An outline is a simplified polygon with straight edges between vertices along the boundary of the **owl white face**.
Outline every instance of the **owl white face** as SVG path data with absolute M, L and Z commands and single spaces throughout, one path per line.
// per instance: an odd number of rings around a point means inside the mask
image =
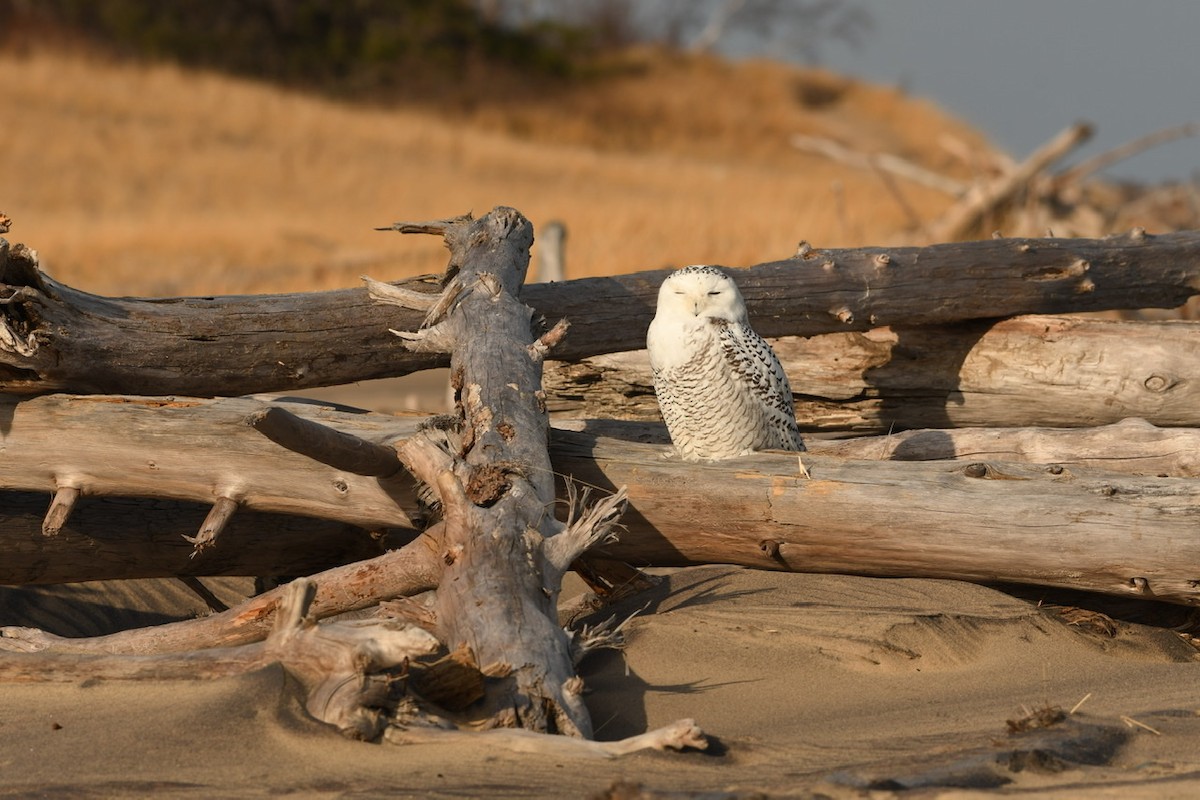
M 734 281 L 718 268 L 710 266 L 694 265 L 677 270 L 665 279 L 660 288 L 656 313 L 661 316 L 679 317 L 712 318 L 745 323 L 747 318 L 744 301 Z

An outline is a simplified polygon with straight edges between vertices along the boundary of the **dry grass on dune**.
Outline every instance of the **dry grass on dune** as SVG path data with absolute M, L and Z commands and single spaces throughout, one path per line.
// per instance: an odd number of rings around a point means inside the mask
M 102 294 L 180 295 L 314 290 L 357 285 L 360 273 L 391 279 L 443 269 L 445 253 L 437 239 L 374 232 L 375 225 L 485 211 L 498 204 L 516 206 L 537 225 L 557 218 L 569 225 L 568 272 L 576 277 L 698 262 L 744 265 L 787 256 L 802 238 L 827 246 L 885 242 L 906 224 L 903 211 L 877 178 L 790 151 L 785 138 L 792 131 L 834 136 L 867 148 L 884 146 L 939 166 L 944 157 L 933 142 L 943 132 L 979 144 L 978 135 L 924 103 L 888 90 L 765 63 L 737 65 L 701 60 L 646 59 L 638 71 L 553 98 L 535 98 L 515 109 L 484 108 L 455 119 L 429 111 L 353 106 L 256 83 L 164 65 L 136 65 L 70 53 L 0 54 L 10 115 L 0 131 L 0 172 L 6 177 L 0 208 L 16 221 L 9 238 L 38 248 L 46 270 L 61 281 Z M 943 196 L 905 186 L 907 201 L 930 215 L 948 202 Z

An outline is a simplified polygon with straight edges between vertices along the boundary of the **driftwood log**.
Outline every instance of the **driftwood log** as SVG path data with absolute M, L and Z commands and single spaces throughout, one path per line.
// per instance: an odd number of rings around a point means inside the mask
M 1143 477 L 1200 478 L 1200 428 L 1160 428 L 1138 418 L 1128 418 L 1118 423 L 1090 428 L 987 428 L 923 429 L 849 438 L 811 437 L 805 442 L 809 453 L 838 458 L 874 461 L 953 461 L 976 460 L 1071 467 Z M 622 442 L 660 445 L 666 453 L 670 439 L 663 423 L 611 419 L 557 420 L 550 455 L 559 469 L 559 441 L 568 441 L 570 432 L 591 434 L 620 447 Z
M 1026 316 L 998 321 L 980 321 L 949 326 L 911 327 L 778 339 L 773 344 L 789 375 L 802 431 L 882 432 L 910 428 L 1064 426 L 1068 427 L 1106 425 L 1134 416 L 1161 426 L 1200 426 L 1200 386 L 1190 378 L 1200 360 L 1200 322 L 1135 322 L 1047 316 Z M 548 408 L 558 416 L 658 420 L 659 414 L 646 351 L 592 357 L 573 364 L 551 363 L 545 376 Z
M 1142 419 L 1128 418 L 1117 423 L 1091 428 L 995 428 L 967 427 L 954 429 L 905 431 L 887 435 L 836 440 L 810 440 L 809 451 L 839 458 L 899 461 L 928 461 L 963 460 L 1012 462 L 1116 472 L 1145 477 L 1200 478 L 1200 428 L 1159 428 Z
M 1085 429 L 972 429 L 928 430 L 843 441 L 809 440 L 814 482 L 797 481 L 795 459 L 768 453 L 723 464 L 692 466 L 661 458 L 668 448 L 661 426 L 611 422 L 579 423 L 585 431 L 553 430 L 545 476 L 553 473 L 610 491 L 627 485 L 631 504 L 620 543 L 606 546 L 607 554 L 645 567 L 725 562 L 760 568 L 879 575 L 902 574 L 1065 586 L 1118 595 L 1149 596 L 1134 578 L 1145 578 L 1157 599 L 1194 604 L 1200 563 L 1200 540 L 1188 526 L 1197 509 L 1195 477 L 1200 470 L 1200 430 L 1159 428 L 1133 419 L 1116 425 Z M 43 536 L 40 518 L 49 496 L 43 493 L 40 504 L 26 499 L 23 529 L 10 513 L 0 540 L 0 581 L 14 583 L 107 576 L 250 573 L 264 571 L 260 536 L 240 539 L 232 529 L 200 558 L 190 559 L 187 543 L 163 538 L 155 513 L 163 501 L 95 500 L 69 519 L 59 536 Z M 353 581 L 346 605 L 322 597 L 314 613 L 325 615 L 365 607 L 402 587 L 416 592 L 438 584 L 439 556 L 453 549 L 426 536 L 398 552 L 320 578 L 321 587 Z M 357 432 L 405 449 L 417 446 L 412 421 L 378 414 L 324 414 L 346 436 Z M 380 546 L 373 537 L 314 522 L 308 535 L 325 545 L 305 558 L 309 569 L 337 565 L 351 542 L 361 551 Z M 461 467 L 469 493 L 484 503 L 504 480 L 489 482 L 489 467 Z M 228 618 L 265 618 L 263 601 Z M 779 542 L 785 557 L 762 551 L 763 541 Z M 93 551 L 105 554 L 104 562 L 93 567 L 86 559 Z M 391 583 L 372 577 L 390 563 Z M 406 570 L 418 577 L 396 584 L 396 575 Z M 1053 546 L 1043 539 L 1047 525 L 1054 529 Z M 14 453 L 13 470 L 30 460 Z M 63 398 L 40 398 L 34 402 L 49 405 Z M 106 425 L 119 440 L 119 422 Z M 328 564 L 316 563 L 322 552 L 330 553 Z M 96 408 L 122 409 L 107 401 Z
M 317 626 L 306 616 L 316 590 L 311 581 L 302 578 L 287 586 L 273 627 L 263 642 L 136 657 L 101 654 L 10 654 L 0 662 L 0 680 L 10 682 L 157 679 L 210 679 L 249 672 L 278 662 L 301 683 L 309 713 L 352 737 L 369 740 L 379 737 L 387 723 L 387 714 L 396 710 L 395 685 L 402 685 L 412 663 L 437 654 L 440 646 L 435 637 L 418 627 L 395 621 L 346 621 Z
M 737 564 L 762 569 L 964 579 L 985 582 L 1029 583 L 1200 605 L 1200 537 L 1194 524 L 1200 511 L 1200 482 L 1185 479 L 1143 478 L 1058 465 L 1026 465 L 1003 462 L 907 462 L 846 460 L 806 454 L 804 462 L 813 479 L 800 478 L 796 456 L 765 453 L 727 463 L 691 465 L 662 459 L 662 447 L 563 433 L 556 442 L 556 466 L 574 479 L 604 488 L 626 486 L 630 509 L 621 522 L 629 531 L 597 552 L 636 565 L 675 566 L 709 563 Z
M 239 645 L 135 656 L 94 653 L 32 652 L 7 654 L 0 662 L 0 682 L 71 682 L 105 680 L 203 680 L 241 674 L 279 663 L 301 686 L 305 708 L 313 716 L 353 738 L 400 743 L 444 743 L 457 737 L 446 721 L 427 712 L 428 695 L 474 697 L 480 679 L 452 656 L 445 656 L 436 637 L 417 626 L 400 620 L 377 618 L 316 624 L 309 613 L 317 589 L 311 580 L 301 578 L 283 588 L 278 612 L 264 641 Z M 692 720 L 687 719 L 625 739 L 607 742 L 539 736 L 527 730 L 488 731 L 483 743 L 515 751 L 554 755 L 611 758 L 646 749 L 705 749 L 708 740 Z
M 361 289 L 270 296 L 143 299 L 97 297 L 58 283 L 38 270 L 35 252 L 0 240 L 0 391 L 24 395 L 54 392 L 230 396 L 339 384 L 399 375 L 448 363 L 448 354 L 430 351 L 397 353 L 387 329 L 415 330 L 425 310 L 383 310 Z M 1180 306 L 1200 287 L 1200 231 L 1151 236 L 1139 231 L 1112 239 L 1000 239 L 919 247 L 818 250 L 803 245 L 795 257 L 742 270 L 737 277 L 756 329 L 767 337 L 858 331 L 889 325 L 943 325 L 968 320 L 1016 315 Z M 547 319 L 571 319 L 572 333 L 555 348 L 553 358 L 569 361 L 595 355 L 641 348 L 665 269 L 628 275 L 525 286 L 519 297 Z M 437 285 L 422 280 L 404 285 L 410 293 L 437 294 Z
M 42 528 L 47 536 L 60 531 L 80 497 L 119 495 L 211 503 L 210 523 L 228 504 L 253 510 L 321 518 L 381 532 L 391 527 L 412 528 L 417 508 L 412 477 L 401 466 L 392 448 L 385 448 L 392 461 L 389 475 L 360 474 L 370 468 L 349 463 L 337 469 L 280 445 L 255 429 L 276 418 L 267 412 L 323 422 L 310 430 L 329 430 L 328 426 L 354 424 L 355 440 L 364 448 L 415 430 L 416 423 L 372 418 L 311 404 L 291 403 L 289 413 L 252 399 L 145 398 L 107 395 L 77 396 L 48 395 L 19 402 L 0 402 L 0 418 L 5 456 L 0 462 L 0 485 L 8 489 L 56 492 L 56 509 Z M 197 539 L 208 529 L 208 548 L 220 530 L 207 523 L 190 533 Z
M 592 724 L 582 699 L 583 681 L 575 674 L 569 637 L 557 623 L 557 601 L 563 576 L 578 557 L 607 537 L 624 507 L 621 489 L 562 524 L 554 518 L 555 485 L 547 447 L 548 420 L 540 387 L 543 355 L 563 337 L 564 324 L 535 335 L 532 310 L 517 298 L 529 267 L 532 225 L 514 209 L 498 208 L 475 222 L 466 217 L 437 223 L 394 225 L 400 232 L 441 233 L 452 255 L 441 295 L 431 304 L 421 330 L 399 334 L 413 351 L 449 353 L 457 416 L 455 422 L 426 430 L 397 445 L 400 457 L 409 471 L 436 493 L 442 519 L 426 533 L 444 564 L 432 612 L 436 634 L 451 651 L 465 650 L 487 679 L 484 698 L 472 711 L 472 727 L 511 727 L 592 739 Z M 404 303 L 413 300 L 377 285 L 372 295 L 387 303 Z

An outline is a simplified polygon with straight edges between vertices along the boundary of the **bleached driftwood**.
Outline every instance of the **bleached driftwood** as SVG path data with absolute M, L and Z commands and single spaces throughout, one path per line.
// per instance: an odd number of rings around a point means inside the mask
M 1090 157 L 1073 166 L 1053 179 L 1058 190 L 1077 184 L 1093 174 L 1140 153 L 1166 143 L 1183 138 L 1200 136 L 1200 123 L 1193 122 L 1157 130 Z
M 884 171 L 927 187 L 955 196 L 960 196 L 968 190 L 969 185 L 951 177 L 935 172 L 907 159 L 888 152 L 868 153 L 857 151 L 829 138 L 796 134 L 789 139 L 792 146 L 803 151 L 823 156 L 839 163 L 859 169 Z
M 1092 124 L 1080 122 L 1069 126 L 1044 144 L 1009 172 L 988 181 L 973 186 L 961 200 L 938 219 L 925 226 L 932 241 L 952 241 L 977 233 L 982 222 L 990 216 L 994 216 L 1000 207 L 1009 202 L 1037 176 L 1091 138 L 1094 131 Z
M 272 629 L 287 591 L 285 585 L 255 596 L 226 611 L 198 618 L 88 638 L 65 638 L 36 629 L 11 626 L 0 628 L 0 651 L 30 652 L 97 653 L 136 655 L 167 653 L 246 644 L 264 639 Z M 315 620 L 374 606 L 387 599 L 410 596 L 435 588 L 442 573 L 443 564 L 429 536 L 438 534 L 436 524 L 427 534 L 400 548 L 372 558 L 329 569 L 310 577 L 317 585 L 316 595 L 311 598 L 308 612 Z
M 398 448 L 406 467 L 436 493 L 443 517 L 419 539 L 399 551 L 319 577 L 324 591 L 358 599 L 350 575 L 361 585 L 373 574 L 400 571 L 411 588 L 421 587 L 430 570 L 438 576 L 432 624 L 452 651 L 464 651 L 487 679 L 485 697 L 473 707 L 473 726 L 514 727 L 590 738 L 593 729 L 582 699 L 583 682 L 574 672 L 570 639 L 557 623 L 557 599 L 563 575 L 592 545 L 607 538 L 624 505 L 621 491 L 575 513 L 564 523 L 554 519 L 555 487 L 547 449 L 547 419 L 540 390 L 541 358 L 566 329 L 560 325 L 535 338 L 531 310 L 516 298 L 528 264 L 532 227 L 517 211 L 500 208 L 476 222 L 464 218 L 410 228 L 442 232 L 453 255 L 446 286 L 424 329 L 402 335 L 413 349 L 450 350 L 459 419 L 455 425 L 432 428 L 404 441 Z M 148 634 L 136 632 L 84 642 L 69 642 L 35 631 L 4 629 L 8 648 L 143 651 L 147 648 L 187 649 L 187 642 L 230 643 L 257 633 L 278 610 L 279 595 L 269 593 L 222 614 Z M 318 595 L 313 614 L 325 613 Z
M 616 741 L 599 741 L 540 734 L 521 729 L 496 729 L 475 733 L 427 728 L 390 728 L 385 735 L 385 740 L 397 744 L 443 744 L 471 742 L 475 747 L 481 744 L 518 753 L 529 753 L 562 758 L 615 758 L 648 749 L 663 750 L 707 749 L 709 743 L 707 738 L 692 719 L 683 719 L 657 729 Z
M 98 297 L 61 285 L 39 271 L 34 251 L 0 241 L 0 391 L 26 395 L 58 391 L 152 395 L 240 395 L 345 383 L 404 374 L 448 363 L 447 354 L 435 352 L 396 353 L 388 329 L 416 330 L 428 308 L 388 311 L 373 305 L 365 289 L 247 297 L 144 299 Z M 864 330 L 885 325 L 935 325 L 1018 314 L 1180 306 L 1200 287 L 1200 231 L 1156 236 L 1139 234 L 1106 240 L 1006 239 L 933 245 L 929 247 L 810 250 L 793 259 L 762 264 L 737 274 L 756 329 L 770 337 Z M 547 319 L 571 319 L 572 332 L 555 350 L 553 358 L 570 361 L 593 355 L 641 348 L 665 269 L 627 275 L 524 286 L 520 298 Z M 437 288 L 424 280 L 404 284 L 412 294 L 436 294 Z
M 282 589 L 279 611 L 265 640 L 241 645 L 142 655 L 65 653 L 52 650 L 6 654 L 0 661 L 0 683 L 69 682 L 105 680 L 206 680 L 251 672 L 277 662 L 302 685 L 306 710 L 315 718 L 356 739 L 375 740 L 383 736 L 392 743 L 439 743 L 469 735 L 441 728 L 446 722 L 421 710 L 430 703 L 423 693 L 427 686 L 445 692 L 434 674 L 445 661 L 438 638 L 417 626 L 380 617 L 317 624 L 308 613 L 317 588 L 310 579 L 298 579 Z M 708 740 L 692 720 L 681 721 L 616 742 L 596 742 L 541 735 L 527 730 L 490 731 L 482 743 L 513 751 L 556 755 L 612 758 L 645 749 L 706 749 Z
M 437 494 L 443 520 L 428 534 L 444 564 L 432 611 L 438 636 L 450 650 L 466 650 L 487 679 L 485 698 L 473 708 L 474 727 L 514 727 L 591 739 L 591 721 L 582 699 L 583 681 L 575 674 L 568 637 L 557 622 L 557 600 L 563 576 L 577 558 L 607 536 L 624 506 L 621 490 L 564 524 L 554 519 L 555 487 L 547 446 L 548 423 L 541 387 L 542 357 L 562 336 L 566 326 L 559 324 L 539 336 L 533 331 L 533 311 L 518 299 L 529 263 L 532 225 L 514 209 L 498 208 L 477 221 L 464 218 L 420 225 L 396 224 L 397 231 L 440 232 L 452 254 L 442 294 L 418 332 L 395 331 L 413 350 L 448 352 L 458 418 L 455 424 L 425 431 L 400 443 L 397 450 L 406 467 Z
M 1008 509 L 1058 520 L 1057 542 L 1086 550 L 1098 533 L 1087 521 L 1112 518 L 1113 528 L 1098 539 L 1105 546 L 1096 550 L 1114 563 L 1148 552 L 1121 533 L 1145 522 L 1128 507 L 1105 499 L 1108 485 L 1122 499 L 1141 497 L 1141 514 L 1156 514 L 1155 529 L 1168 533 L 1178 521 L 1169 510 L 1190 508 L 1191 481 L 1160 481 L 1151 476 L 1191 477 L 1197 473 L 1196 429 L 1172 430 L 1133 420 L 1094 429 L 927 430 L 841 442 L 810 439 L 811 453 L 843 460 L 837 470 L 818 475 L 824 488 L 820 499 L 770 507 L 776 527 L 783 530 L 802 529 L 810 514 L 828 515 L 820 503 L 862 495 L 863 515 L 840 518 L 841 536 L 871 542 L 876 552 L 892 547 L 918 549 L 899 532 L 878 522 L 911 518 L 910 527 L 938 547 L 912 568 L 921 573 L 978 580 L 981 573 L 1030 584 L 1056 580 L 1038 559 L 1024 561 L 1029 548 L 1019 524 L 1008 519 Z M 171 502 L 122 498 L 90 499 L 57 537 L 43 537 L 39 527 L 49 496 L 6 492 L 0 550 L 0 582 L 17 583 L 109 577 L 222 574 L 293 574 L 334 565 L 381 545 L 372 537 L 335 524 L 292 518 L 272 544 L 261 530 L 243 537 L 238 528 L 202 558 L 189 560 L 187 544 L 172 537 L 194 527 L 203 510 L 191 505 L 189 523 L 177 523 Z M 621 548 L 649 548 L 636 553 L 637 564 L 665 566 L 679 563 L 673 555 L 662 561 L 653 543 L 680 537 L 695 547 L 728 541 L 726 515 L 748 530 L 763 522 L 764 511 L 753 506 L 755 494 L 780 462 L 767 455 L 725 465 L 751 494 L 735 503 L 721 487 L 721 466 L 686 467 L 657 458 L 668 449 L 662 428 L 600 420 L 577 425 L 613 437 L 594 440 L 599 463 L 592 466 L 571 431 L 554 431 L 550 444 L 551 470 L 608 488 L 626 482 L 640 499 Z M 318 603 L 318 614 L 332 614 L 437 585 L 444 546 L 427 537 L 403 550 L 320 579 L 346 600 L 332 596 Z M 1038 463 L 1038 467 L 1011 466 L 1037 475 L 1036 480 L 1007 482 L 1006 495 L 991 506 L 963 503 L 916 520 L 912 496 L 948 497 L 942 485 L 965 474 L 965 463 L 894 463 L 906 458 L 964 459 L 987 463 L 1006 475 L 1011 462 Z M 250 636 L 239 621 L 269 615 L 269 600 L 255 599 L 250 607 L 196 622 L 206 632 L 183 639 L 192 646 L 209 638 Z M 404 442 L 413 422 L 372 413 L 338 417 L 343 431 Z M 686 562 L 724 562 L 802 570 L 835 568 L 801 559 L 784 566 L 751 548 L 749 553 L 708 548 Z M 505 479 L 487 469 L 464 469 L 467 487 L 484 503 Z M 868 548 L 857 558 L 842 552 L 834 563 L 839 571 L 873 574 L 890 558 L 873 559 Z M 1069 585 L 1105 592 L 1126 593 L 1127 586 L 1081 569 Z M 370 577 L 388 568 L 398 577 L 416 563 L 419 579 L 398 584 Z M 693 520 L 679 514 L 678 509 L 710 507 L 717 495 L 728 507 Z M 999 530 L 988 550 L 961 539 L 982 528 Z M 302 554 L 281 538 L 291 530 L 306 537 Z M 272 570 L 271 553 L 286 551 Z M 1185 558 L 1175 564 L 1183 574 L 1189 569 Z M 657 440 L 649 447 L 628 440 Z M 1069 507 L 1079 510 L 1078 520 L 1066 513 Z
M 284 588 L 282 602 L 270 634 L 260 643 L 151 655 L 69 654 L 44 652 L 8 654 L 0 662 L 0 682 L 33 682 L 99 680 L 204 680 L 249 672 L 278 662 L 303 685 L 308 713 L 355 738 L 370 740 L 380 736 L 399 698 L 389 697 L 399 671 L 418 659 L 434 655 L 440 647 L 435 637 L 417 627 L 387 620 L 347 621 L 316 625 L 306 614 L 316 590 L 311 581 L 301 578 Z
M 199 528 L 190 532 L 208 556 L 215 552 L 217 535 L 240 508 L 321 518 L 379 531 L 392 527 L 412 528 L 417 509 L 411 476 L 401 468 L 393 453 L 393 473 L 383 478 L 331 467 L 275 443 L 250 426 L 272 407 L 248 398 L 207 399 L 50 395 L 17 402 L 14 397 L 0 403 L 0 415 L 5 419 L 4 458 L 0 460 L 0 487 L 11 490 L 56 492 L 56 500 L 47 517 L 43 532 L 51 535 L 61 530 L 79 496 L 116 495 L 213 503 L 213 511 Z M 309 404 L 293 403 L 289 413 L 336 427 L 340 421 L 352 424 L 364 448 L 394 440 L 402 432 L 415 430 L 415 423 L 374 425 L 358 415 Z M 321 444 L 310 436 L 309 445 Z
M 987 461 L 1069 467 L 1147 477 L 1200 478 L 1200 428 L 1160 428 L 1140 419 L 1130 418 L 1117 423 L 1089 428 L 989 428 L 923 429 L 841 439 L 811 437 L 805 442 L 809 453 L 843 459 L 883 461 Z M 554 424 L 564 432 L 583 432 L 609 440 L 653 444 L 669 449 L 669 439 L 664 423 L 608 419 L 571 420 L 561 418 Z M 551 459 L 558 459 L 557 445 L 552 440 Z
M 839 440 L 810 440 L 809 449 L 812 453 L 840 458 L 895 461 L 929 461 L 962 460 L 1011 462 L 1115 472 L 1150 477 L 1200 478 L 1200 428 L 1159 428 L 1141 419 L 1130 418 L 1114 424 L 1084 429 L 1052 428 L 971 428 L 902 431 L 894 434 Z
M 1058 465 L 1029 465 L 987 461 L 953 462 L 852 461 L 805 454 L 811 480 L 801 478 L 795 455 L 760 454 L 730 462 L 692 465 L 662 458 L 663 446 L 604 440 L 587 434 L 561 432 L 556 438 L 556 470 L 597 487 L 627 486 L 629 510 L 621 521 L 627 530 L 617 542 L 598 549 L 598 553 L 636 565 L 676 566 L 719 562 L 768 569 L 1039 584 L 1200 606 L 1200 535 L 1194 523 L 1200 511 L 1200 480 L 1146 478 Z
M 1139 417 L 1160 426 L 1200 426 L 1200 387 L 1190 377 L 1200 357 L 1200 324 L 1192 322 L 1133 322 L 1061 317 L 1032 316 L 943 327 L 889 329 L 777 340 L 773 343 L 790 377 L 802 430 L 880 432 L 909 428 L 1058 426 L 1071 427 L 1109 424 L 1128 417 Z M 593 357 L 575 364 L 551 363 L 545 378 L 548 408 L 558 416 L 657 420 L 659 416 L 645 351 Z
M 721 464 L 692 465 L 662 458 L 668 447 L 556 430 L 551 448 L 554 472 L 603 489 L 627 484 L 631 505 L 620 541 L 597 549 L 597 554 L 641 566 L 729 563 L 768 569 L 1027 583 L 1196 605 L 1200 593 L 1200 540 L 1192 523 L 1200 508 L 1200 481 L 1158 475 L 1194 474 L 1197 431 L 1158 430 L 1134 421 L 1087 431 L 919 431 L 907 436 L 875 437 L 867 443 L 814 441 L 805 460 L 814 480 L 800 480 L 794 455 L 762 454 Z M 327 616 L 438 585 L 445 559 L 461 562 L 461 553 L 436 530 L 402 550 L 316 576 L 329 595 L 319 597 L 313 614 Z M 140 652 L 143 647 L 188 649 L 208 642 L 241 643 L 262 635 L 275 605 L 269 594 L 222 614 L 161 627 L 156 633 L 125 632 L 93 641 L 62 642 L 34 635 L 33 644 L 89 651 Z M 920 447 L 963 460 L 912 461 L 884 460 L 883 450 L 900 459 Z M 58 540 L 40 537 L 42 562 L 62 551 Z M 975 457 L 962 451 L 983 438 Z M 9 638 L 30 640 L 28 633 L 7 631 Z M 1013 458 L 1033 459 L 1042 463 L 1016 463 Z M 131 538 L 130 559 L 139 559 Z

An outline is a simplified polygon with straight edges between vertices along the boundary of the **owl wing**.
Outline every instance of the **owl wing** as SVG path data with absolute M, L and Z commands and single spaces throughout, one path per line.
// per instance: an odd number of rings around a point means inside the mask
M 721 353 L 735 376 L 742 381 L 754 401 L 761 404 L 765 426 L 769 427 L 772 441 L 766 447 L 800 451 L 805 450 L 796 422 L 792 392 L 785 371 L 770 344 L 745 323 L 714 319 L 718 332 Z

